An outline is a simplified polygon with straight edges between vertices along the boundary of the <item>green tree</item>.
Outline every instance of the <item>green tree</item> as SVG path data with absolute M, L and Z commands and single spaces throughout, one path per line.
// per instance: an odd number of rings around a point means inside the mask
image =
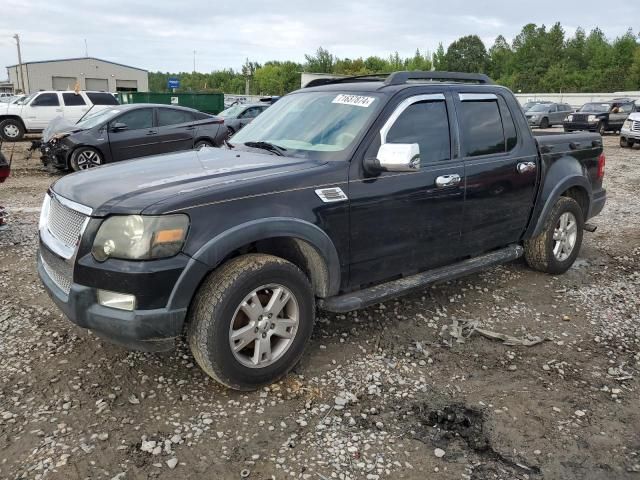
M 422 54 L 418 48 L 413 57 L 406 60 L 405 64 L 405 68 L 410 71 L 428 71 L 432 69 L 432 64 L 428 54 Z
M 316 55 L 305 55 L 306 63 L 304 67 L 305 71 L 313 73 L 333 73 L 334 57 L 328 50 L 319 47 L 315 54 Z
M 446 59 L 446 54 L 442 43 L 439 43 L 438 47 L 432 58 L 432 62 L 434 69 L 440 71 L 444 71 L 448 70 Z
M 488 72 L 490 77 L 499 82 L 504 82 L 506 78 L 512 71 L 512 64 L 513 52 L 510 46 L 506 40 L 502 35 L 499 35 L 494 42 L 493 46 L 489 50 L 488 54 L 489 58 L 488 67 Z
M 455 41 L 447 48 L 446 59 L 447 68 L 452 71 L 463 72 L 482 72 L 486 71 L 488 57 L 485 46 L 480 38 L 476 35 L 468 35 Z

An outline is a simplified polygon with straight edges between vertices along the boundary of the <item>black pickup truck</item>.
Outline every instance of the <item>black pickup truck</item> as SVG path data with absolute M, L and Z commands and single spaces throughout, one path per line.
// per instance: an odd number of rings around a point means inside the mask
M 584 222 L 601 212 L 605 203 L 603 146 L 599 134 L 583 133 L 533 136 L 518 102 L 508 89 L 493 85 L 485 75 L 438 72 L 399 72 L 383 77 L 358 77 L 320 82 L 287 95 L 232 138 L 226 148 L 184 152 L 105 166 L 59 179 L 46 194 L 41 213 L 38 272 L 52 299 L 73 322 L 126 347 L 153 350 L 168 349 L 185 330 L 196 361 L 209 375 L 233 389 L 253 389 L 282 377 L 297 363 L 312 332 L 316 307 L 337 313 L 355 310 L 523 256 L 533 269 L 554 274 L 565 272 L 577 257 L 585 230 L 595 228 Z

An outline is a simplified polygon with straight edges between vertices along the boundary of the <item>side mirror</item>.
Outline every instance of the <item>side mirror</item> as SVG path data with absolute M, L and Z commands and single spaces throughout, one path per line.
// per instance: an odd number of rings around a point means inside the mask
M 419 170 L 420 166 L 420 149 L 418 143 L 408 144 L 398 144 L 389 143 L 380 145 L 375 161 L 377 168 L 384 171 L 405 172 L 410 172 Z
M 110 131 L 115 132 L 123 131 L 124 130 L 128 129 L 128 127 L 125 123 L 119 122 L 115 122 L 117 123 L 112 124 L 110 130 Z

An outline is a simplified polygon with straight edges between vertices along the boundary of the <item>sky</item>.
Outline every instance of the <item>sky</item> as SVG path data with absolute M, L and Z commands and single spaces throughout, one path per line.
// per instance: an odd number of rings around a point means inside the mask
M 147 69 L 173 72 L 192 71 L 195 50 L 196 70 L 204 72 L 226 68 L 240 69 L 246 58 L 262 63 L 268 60 L 292 60 L 303 63 L 305 53 L 314 53 L 320 45 L 341 58 L 376 55 L 385 57 L 397 51 L 403 56 L 411 56 L 417 49 L 433 52 L 441 41 L 445 47 L 461 36 L 475 33 L 490 47 L 497 35 L 503 34 L 509 41 L 528 23 L 551 25 L 557 21 L 561 22 L 567 34 L 572 34 L 579 25 L 588 31 L 597 26 L 610 38 L 624 34 L 629 27 L 640 25 L 640 0 L 613 1 L 606 10 L 600 0 L 541 0 L 523 2 L 516 0 L 467 0 L 337 1 L 269 0 L 166 1 L 112 0 L 108 2 L 48 0 L 2 0 L 0 20 L 0 79 L 7 77 L 3 66 L 17 64 L 17 53 L 13 34 L 18 33 L 21 38 L 23 62 L 85 56 L 85 38 L 90 56 Z

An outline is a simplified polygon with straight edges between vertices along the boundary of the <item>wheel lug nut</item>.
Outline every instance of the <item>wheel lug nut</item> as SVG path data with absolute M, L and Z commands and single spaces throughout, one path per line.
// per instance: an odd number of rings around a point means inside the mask
M 271 323 L 270 328 L 273 329 L 275 328 L 275 323 Z
M 272 318 L 273 314 L 269 313 L 268 316 L 269 319 Z
M 257 326 L 254 330 L 255 333 L 258 333 L 259 330 Z
M 264 333 L 262 333 L 262 338 L 266 338 L 266 334 L 267 336 L 266 332 Z

